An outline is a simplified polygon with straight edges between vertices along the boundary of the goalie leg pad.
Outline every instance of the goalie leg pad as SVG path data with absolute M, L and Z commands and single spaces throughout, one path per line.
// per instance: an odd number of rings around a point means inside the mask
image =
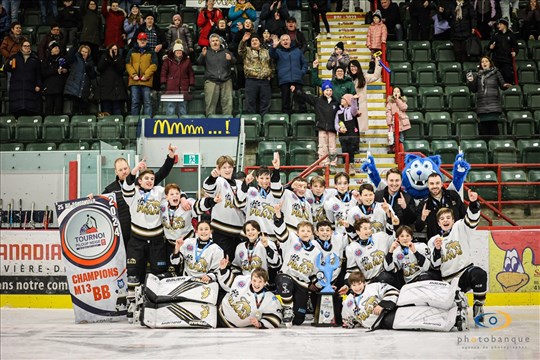
M 446 332 L 451 330 L 456 323 L 456 318 L 458 314 L 458 309 L 456 306 L 448 310 L 440 309 L 428 306 L 409 306 L 397 309 L 394 321 L 393 328 L 397 330 L 425 330 Z
M 455 297 L 458 286 L 457 282 L 450 283 L 439 281 L 420 281 L 405 285 L 401 289 L 397 304 L 398 307 L 410 305 L 414 305 L 418 306 L 425 305 L 447 310 L 455 306 Z
M 219 287 L 218 282 L 203 283 L 200 278 L 187 276 L 166 278 L 161 279 L 157 276 L 149 274 L 146 281 L 145 294 L 150 301 L 156 303 L 176 302 L 183 301 L 189 301 L 207 303 L 215 305 L 217 303 Z
M 141 323 L 151 328 L 215 328 L 217 324 L 217 310 L 215 305 L 209 304 L 190 302 L 171 303 L 163 304 L 157 304 L 146 302 L 143 306 L 141 317 Z

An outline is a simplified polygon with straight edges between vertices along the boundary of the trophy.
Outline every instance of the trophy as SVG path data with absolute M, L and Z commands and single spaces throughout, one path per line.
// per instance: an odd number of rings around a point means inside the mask
M 313 324 L 311 325 L 321 327 L 329 327 L 340 326 L 340 324 L 336 324 L 334 297 L 335 293 L 331 283 L 334 270 L 340 266 L 340 259 L 338 255 L 334 253 L 330 253 L 323 259 L 324 254 L 320 254 L 316 259 L 316 265 L 320 271 L 317 275 L 318 282 L 322 287 L 318 295 Z

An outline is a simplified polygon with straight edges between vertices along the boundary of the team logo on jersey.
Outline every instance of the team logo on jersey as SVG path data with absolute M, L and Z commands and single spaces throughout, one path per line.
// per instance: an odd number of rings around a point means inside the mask
M 359 256 L 358 257 L 362 255 L 362 253 L 361 249 L 356 249 L 355 252 L 355 256 Z
M 362 217 L 358 214 L 356 214 L 353 216 L 354 220 L 358 220 Z
M 187 246 L 187 250 L 189 251 L 193 251 L 194 248 L 192 244 L 190 244 Z
M 296 194 L 293 193 L 292 196 L 293 200 L 296 200 L 294 201 L 298 200 L 298 196 L 297 198 Z
M 297 243 L 296 245 L 295 243 L 294 250 L 296 251 L 300 251 L 302 247 L 303 246 L 299 243 Z
M 307 201 L 309 204 L 313 204 L 314 200 L 312 198 L 308 198 Z
M 166 210 L 166 207 L 165 206 L 161 206 L 160 209 L 163 214 Z
M 257 196 L 257 191 L 256 190 L 252 190 L 251 192 L 250 190 L 250 196 L 253 197 Z
M 242 250 L 239 254 L 239 257 L 242 258 L 243 258 L 245 254 L 244 253 Z
M 404 256 L 401 252 L 400 254 L 397 255 L 397 259 L 399 260 L 403 260 Z
M 338 204 L 334 204 L 332 208 L 333 211 L 338 211 L 339 209 L 339 205 Z
M 244 281 L 240 281 L 238 284 L 239 287 L 242 288 L 246 286 L 246 282 Z
M 224 188 L 227 189 L 229 188 L 229 186 L 227 182 L 224 183 Z
M 229 304 L 238 316 L 239 318 L 243 320 L 247 318 L 250 315 L 251 311 L 251 307 L 248 301 L 245 297 L 241 297 L 239 301 L 234 301 L 232 295 L 231 297 L 230 295 L 228 300 Z
M 351 300 L 350 299 L 347 303 L 347 307 L 352 307 L 353 305 L 353 301 Z

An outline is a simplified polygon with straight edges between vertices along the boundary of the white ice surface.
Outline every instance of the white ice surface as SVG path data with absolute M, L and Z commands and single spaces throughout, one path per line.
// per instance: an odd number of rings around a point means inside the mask
M 360 329 L 349 330 L 338 328 L 315 328 L 306 324 L 292 329 L 257 330 L 253 329 L 218 329 L 208 330 L 174 329 L 156 330 L 124 323 L 75 324 L 72 310 L 0 309 L 1 330 L 0 351 L 0 360 L 23 359 L 194 359 L 281 359 L 285 360 L 308 359 L 463 359 L 540 359 L 540 307 L 487 307 L 486 312 L 501 310 L 512 316 L 512 322 L 506 329 L 498 330 L 472 328 L 467 332 L 436 333 L 428 332 L 380 330 L 368 333 Z M 507 343 L 491 342 L 493 338 L 509 338 Z

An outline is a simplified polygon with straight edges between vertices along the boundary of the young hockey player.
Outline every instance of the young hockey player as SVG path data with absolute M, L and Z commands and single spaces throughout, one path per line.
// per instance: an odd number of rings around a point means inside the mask
M 357 220 L 361 218 L 369 218 L 375 232 L 385 232 L 390 235 L 394 233 L 394 228 L 392 220 L 395 215 L 389 204 L 383 199 L 382 203 L 374 201 L 375 195 L 373 185 L 369 184 L 362 184 L 359 188 L 358 195 L 355 194 L 356 200 L 358 204 L 350 209 L 346 218 L 348 223 L 352 224 Z
M 305 198 L 311 206 L 312 217 L 314 226 L 316 226 L 319 221 L 327 220 L 327 218 L 324 209 L 324 204 L 327 200 L 331 198 L 337 194 L 337 190 L 333 188 L 326 188 L 326 182 L 324 177 L 318 175 L 314 176 L 310 179 L 310 189 L 306 190 Z
M 215 197 L 218 193 L 221 197 L 222 201 L 214 207 L 211 214 L 212 218 L 211 224 L 214 231 L 214 242 L 222 248 L 224 252 L 232 261 L 236 247 L 240 242 L 240 236 L 245 217 L 243 210 L 245 206 L 245 193 L 238 191 L 243 183 L 239 180 L 235 180 L 232 178 L 234 170 L 234 160 L 229 156 L 222 155 L 216 161 L 216 168 L 212 170 L 211 175 L 204 180 L 203 187 L 209 197 Z
M 402 275 L 405 283 L 409 283 L 417 281 L 430 280 L 441 280 L 439 272 L 430 269 L 430 251 L 426 244 L 422 243 L 413 242 L 414 233 L 411 227 L 407 226 L 400 226 L 396 232 L 397 239 L 393 242 L 385 259 L 385 269 L 388 271 L 393 271 Z
M 329 255 L 335 254 L 339 259 L 340 266 L 333 271 L 332 282 L 340 292 L 344 293 L 348 290 L 344 284 L 344 280 L 346 265 L 344 262 L 345 258 L 345 250 L 348 244 L 348 238 L 346 234 L 340 234 L 332 229 L 332 224 L 328 221 L 320 221 L 316 227 L 316 235 L 314 244 L 319 250 L 324 259 Z
M 437 213 L 438 226 L 441 228 L 441 234 L 433 236 L 428 242 L 428 246 L 431 252 L 431 260 L 434 268 L 440 269 L 442 277 L 444 281 L 450 281 L 455 278 L 459 278 L 459 287 L 465 292 L 472 290 L 474 299 L 473 313 L 475 318 L 483 313 L 483 305 L 485 302 L 487 287 L 487 274 L 485 270 L 473 264 L 473 257 L 471 246 L 471 237 L 478 224 L 480 216 L 480 206 L 477 193 L 469 190 L 468 195 L 470 202 L 464 219 L 455 221 L 453 211 L 447 208 L 440 209 Z
M 348 228 L 348 234 L 352 241 L 346 248 L 347 270 L 346 279 L 352 272 L 360 270 L 365 276 L 368 283 L 382 282 L 387 283 L 399 288 L 401 283 L 393 272 L 386 271 L 384 266 L 385 258 L 395 238 L 382 232 L 374 233 L 369 219 L 364 218 L 355 221 L 354 226 Z M 393 220 L 399 220 L 394 217 Z M 353 228 L 355 232 L 352 233 Z
M 325 202 L 324 207 L 327 219 L 334 224 L 336 231 L 343 235 L 346 231 L 342 224 L 346 219 L 347 221 L 349 211 L 357 205 L 357 201 L 354 197 L 358 198 L 358 192 L 349 190 L 349 185 L 350 179 L 349 175 L 341 171 L 334 176 L 334 182 L 336 187 L 337 193 L 335 196 L 330 198 Z
M 296 233 L 289 232 L 285 224 L 283 215 L 281 211 L 282 206 L 278 203 L 275 207 L 275 214 L 274 221 L 276 234 L 281 243 L 280 245 L 283 255 L 283 265 L 281 271 L 276 278 L 277 296 L 278 294 L 283 306 L 283 321 L 288 328 L 294 325 L 301 325 L 304 321 L 307 310 L 307 306 L 309 295 L 309 290 L 318 291 L 317 280 L 316 276 L 319 270 L 315 264 L 318 257 L 322 254 L 313 243 L 313 224 L 309 222 L 303 221 L 298 224 Z
M 351 290 L 343 302 L 342 316 L 343 320 L 343 327 L 347 328 L 364 327 L 372 330 L 379 329 L 414 330 L 449 331 L 455 328 L 460 331 L 468 329 L 466 313 L 466 300 L 458 288 L 456 283 L 451 284 L 437 281 L 424 281 L 406 285 L 399 291 L 390 285 L 382 283 L 373 283 L 367 284 L 364 275 L 360 272 L 353 272 L 349 278 Z
M 280 326 L 282 320 L 281 311 L 282 309 L 281 304 L 274 294 L 266 290 L 265 286 L 268 280 L 268 274 L 265 269 L 259 268 L 255 269 L 250 275 L 243 275 L 236 278 L 231 286 L 227 285 L 221 274 L 225 271 L 228 263 L 227 259 L 222 259 L 220 266 L 221 272 L 218 278 L 220 285 L 228 292 L 224 297 L 218 310 L 218 314 L 221 325 L 225 327 L 244 327 L 253 326 L 260 329 L 276 328 Z
M 197 226 L 196 238 L 190 238 L 185 240 L 181 239 L 177 239 L 175 249 L 171 259 L 171 264 L 176 265 L 183 261 L 184 267 L 183 275 L 186 276 L 200 277 L 202 281 L 206 283 L 217 280 L 217 274 L 220 262 L 224 256 L 223 251 L 218 245 L 213 242 L 212 235 L 212 229 L 209 221 L 205 220 L 201 220 Z

